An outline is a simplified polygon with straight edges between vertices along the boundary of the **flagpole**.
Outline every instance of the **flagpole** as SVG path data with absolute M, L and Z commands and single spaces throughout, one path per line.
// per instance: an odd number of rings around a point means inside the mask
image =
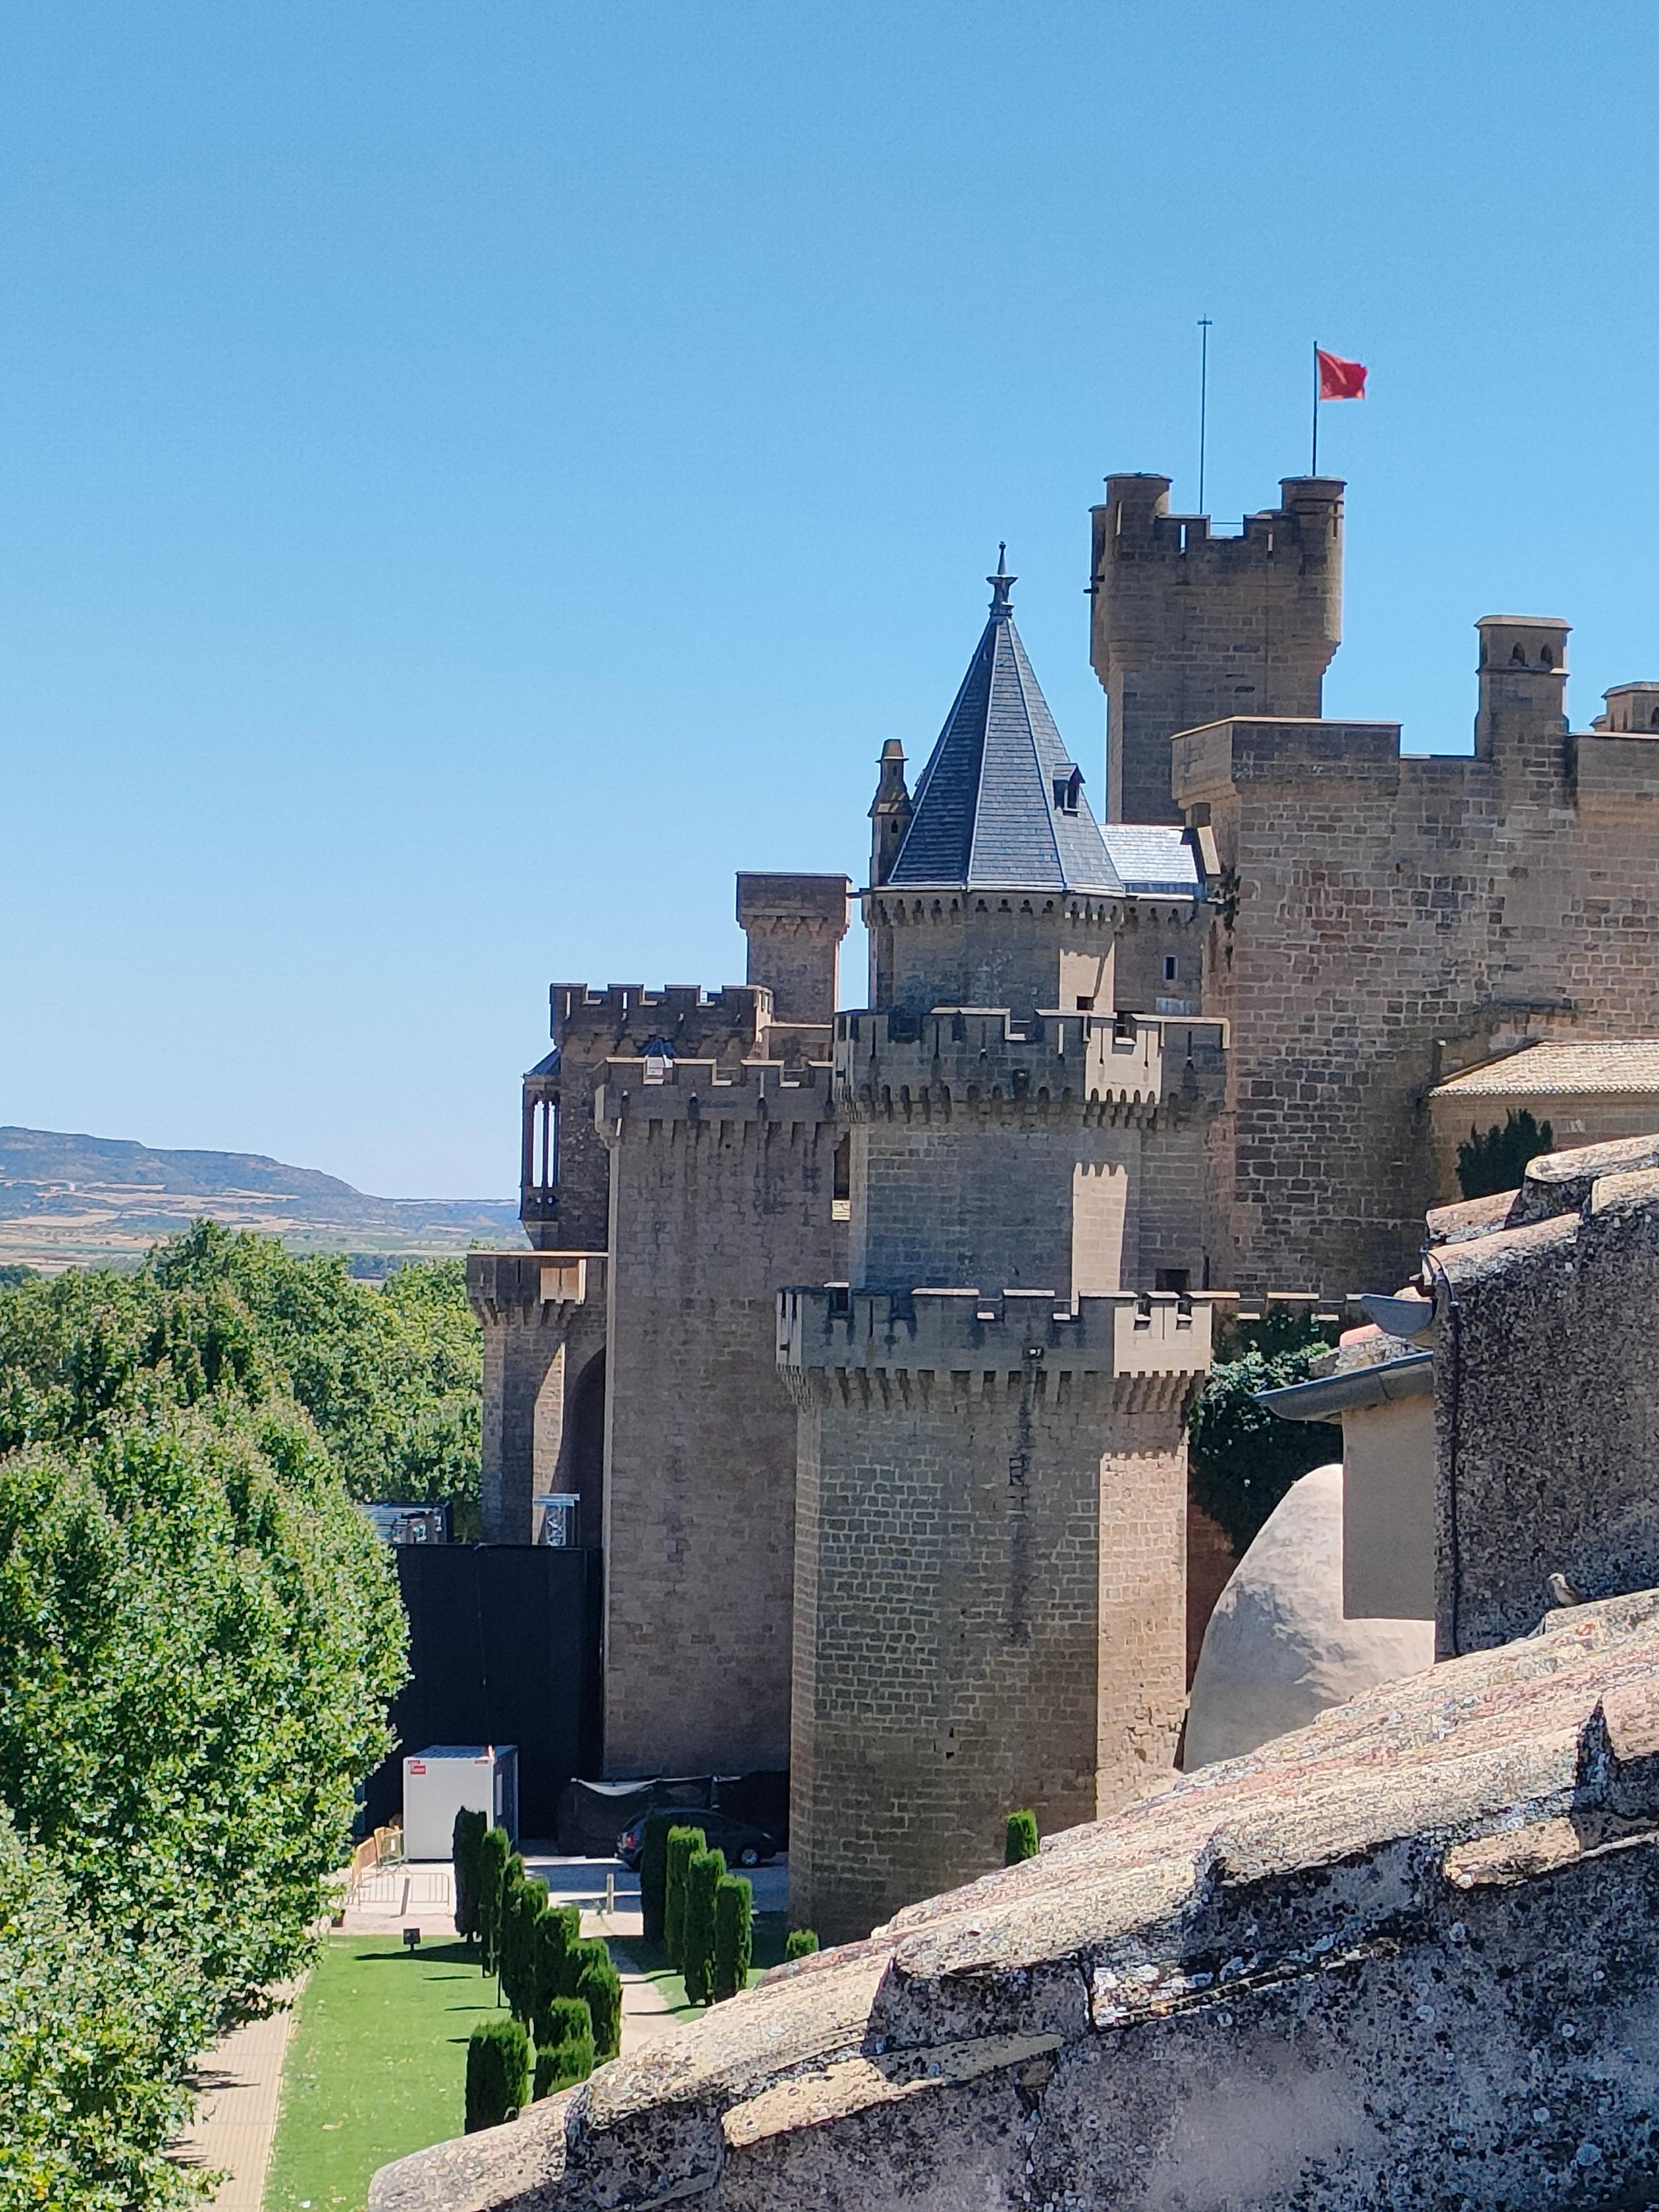
M 1207 332 L 1212 323 L 1207 316 L 1198 319 L 1201 335 L 1200 388 L 1200 408 L 1197 509 L 1200 514 L 1204 512 L 1205 489 L 1207 376 Z
M 1320 380 L 1319 377 L 1318 345 L 1316 340 L 1313 344 L 1313 362 L 1312 438 L 1310 476 L 1317 477 L 1317 438 Z

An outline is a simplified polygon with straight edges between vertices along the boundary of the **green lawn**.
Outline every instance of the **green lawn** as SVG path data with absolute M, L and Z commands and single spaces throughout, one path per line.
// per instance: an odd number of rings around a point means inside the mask
M 389 2160 L 463 2132 L 465 2045 L 473 2024 L 495 2008 L 495 1987 L 457 1943 L 428 1942 L 410 1954 L 395 1937 L 334 1936 L 327 1940 L 301 1998 L 298 2021 L 284 2067 L 281 2112 L 264 2199 L 265 2212 L 294 2212 L 308 2204 L 317 2212 L 361 2212 L 373 2172 Z
M 683 1978 L 672 1966 L 662 1946 L 647 1944 L 639 1939 L 611 1939 L 610 1948 L 620 1972 L 638 1972 L 656 1985 L 676 2019 L 700 2018 L 704 2008 L 688 2003 Z M 768 1969 L 782 1962 L 788 1926 L 786 1911 L 758 1911 L 753 1914 L 750 1985 Z

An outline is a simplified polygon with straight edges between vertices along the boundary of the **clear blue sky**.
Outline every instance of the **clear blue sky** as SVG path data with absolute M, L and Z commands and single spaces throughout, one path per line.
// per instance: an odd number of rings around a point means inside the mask
M 548 981 L 738 979 L 735 867 L 862 868 L 876 755 L 889 736 L 925 757 L 980 628 L 998 538 L 1008 538 L 1020 626 L 1061 727 L 1100 794 L 1103 706 L 1086 659 L 1087 509 L 1108 468 L 1163 470 L 1194 500 L 1198 315 L 1213 317 L 1209 505 L 1221 526 L 1306 466 L 1310 340 L 1369 362 L 1371 398 L 1326 413 L 1321 459 L 1351 479 L 1346 629 L 1327 711 L 1401 720 L 1421 750 L 1468 744 L 1476 617 L 1494 610 L 1564 614 L 1576 623 L 1571 705 L 1582 725 L 1609 683 L 1659 673 L 1654 106 L 1659 16 L 1644 6 L 1000 4 L 313 0 L 265 6 L 65 3 L 0 13 L 0 1121 L 276 1153 L 392 1194 L 504 1194 L 516 1177 L 517 1076 L 544 1050 Z

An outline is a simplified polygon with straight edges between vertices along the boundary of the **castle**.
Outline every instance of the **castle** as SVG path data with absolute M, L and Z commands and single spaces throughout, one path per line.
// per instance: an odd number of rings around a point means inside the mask
M 1402 757 L 1398 726 L 1322 720 L 1321 681 L 1340 638 L 1343 485 L 1301 477 L 1232 538 L 1169 511 L 1166 478 L 1115 475 L 1092 518 L 1092 658 L 1109 701 L 1105 820 L 1098 823 L 1020 642 L 1001 562 L 983 635 L 915 788 L 898 741 L 883 746 L 862 906 L 872 951 L 868 1006 L 837 1012 L 837 960 L 854 893 L 845 877 L 740 874 L 748 980 L 720 991 L 553 988 L 553 1052 L 525 1079 L 521 1209 L 533 1251 L 472 1255 L 469 1286 L 485 1330 L 484 1535 L 529 1542 L 538 1496 L 574 1498 L 574 1541 L 604 1550 L 604 1762 L 611 1776 L 790 1767 L 792 1917 L 839 1940 L 992 1863 L 1010 1808 L 1060 1828 L 1129 1802 L 1169 1770 L 1184 1707 L 1185 1411 L 1210 1358 L 1213 1313 L 1279 1293 L 1325 1304 L 1404 1279 L 1445 1176 L 1433 1102 L 1472 1069 L 1516 1054 L 1515 1097 L 1562 1047 L 1640 1039 L 1659 976 L 1659 686 L 1619 686 L 1594 730 L 1568 730 L 1565 623 L 1511 617 L 1481 622 L 1474 755 Z

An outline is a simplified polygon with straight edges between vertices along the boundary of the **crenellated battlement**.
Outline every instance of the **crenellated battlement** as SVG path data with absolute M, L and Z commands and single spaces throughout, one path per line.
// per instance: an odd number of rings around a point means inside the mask
M 1169 514 L 1170 479 L 1152 474 L 1108 477 L 1106 502 L 1093 509 L 1091 659 L 1109 700 L 1109 819 L 1113 822 L 1169 822 L 1180 818 L 1170 795 L 1169 742 L 1175 732 L 1234 713 L 1302 717 L 1319 714 L 1322 677 L 1340 638 L 1343 483 L 1332 477 L 1285 478 L 1279 507 L 1245 516 L 1240 536 L 1213 537 L 1208 517 Z
M 787 1370 L 845 1370 L 1107 1375 L 1115 1377 L 1196 1377 L 1206 1371 L 1212 1357 L 1212 1310 L 1203 1297 L 1134 1292 L 1081 1296 L 1073 1308 L 1055 1291 L 916 1287 L 907 1295 L 858 1291 L 832 1285 L 783 1291 L 778 1299 L 778 1362 Z
M 825 1122 L 834 1116 L 830 1066 L 824 1061 L 741 1060 L 720 1061 L 711 1059 L 611 1059 L 607 1060 L 594 1092 L 593 1119 L 608 1142 L 620 1137 L 625 1126 L 679 1122 L 694 1126 L 729 1123 L 780 1124 Z
M 748 1052 L 754 1049 L 772 1017 L 772 994 L 764 985 L 729 985 L 710 993 L 696 985 L 669 986 L 654 992 L 637 985 L 611 985 L 600 991 L 580 983 L 551 986 L 551 1034 L 562 1048 L 608 1042 L 612 1052 L 625 1042 L 640 1053 L 653 1039 L 661 1038 L 678 1050 L 693 1050 L 714 1040 L 739 1042 Z
M 843 1012 L 836 1018 L 834 1079 L 836 1105 L 852 1119 L 950 1113 L 960 1107 L 994 1106 L 1081 1110 L 1085 1117 L 1156 1113 L 1171 1076 L 1188 1090 L 1200 1072 L 1219 1083 L 1226 1024 L 1213 1020 L 1051 1012 L 1019 1024 L 1006 1008 L 939 1009 L 917 1021 L 883 1012 Z

